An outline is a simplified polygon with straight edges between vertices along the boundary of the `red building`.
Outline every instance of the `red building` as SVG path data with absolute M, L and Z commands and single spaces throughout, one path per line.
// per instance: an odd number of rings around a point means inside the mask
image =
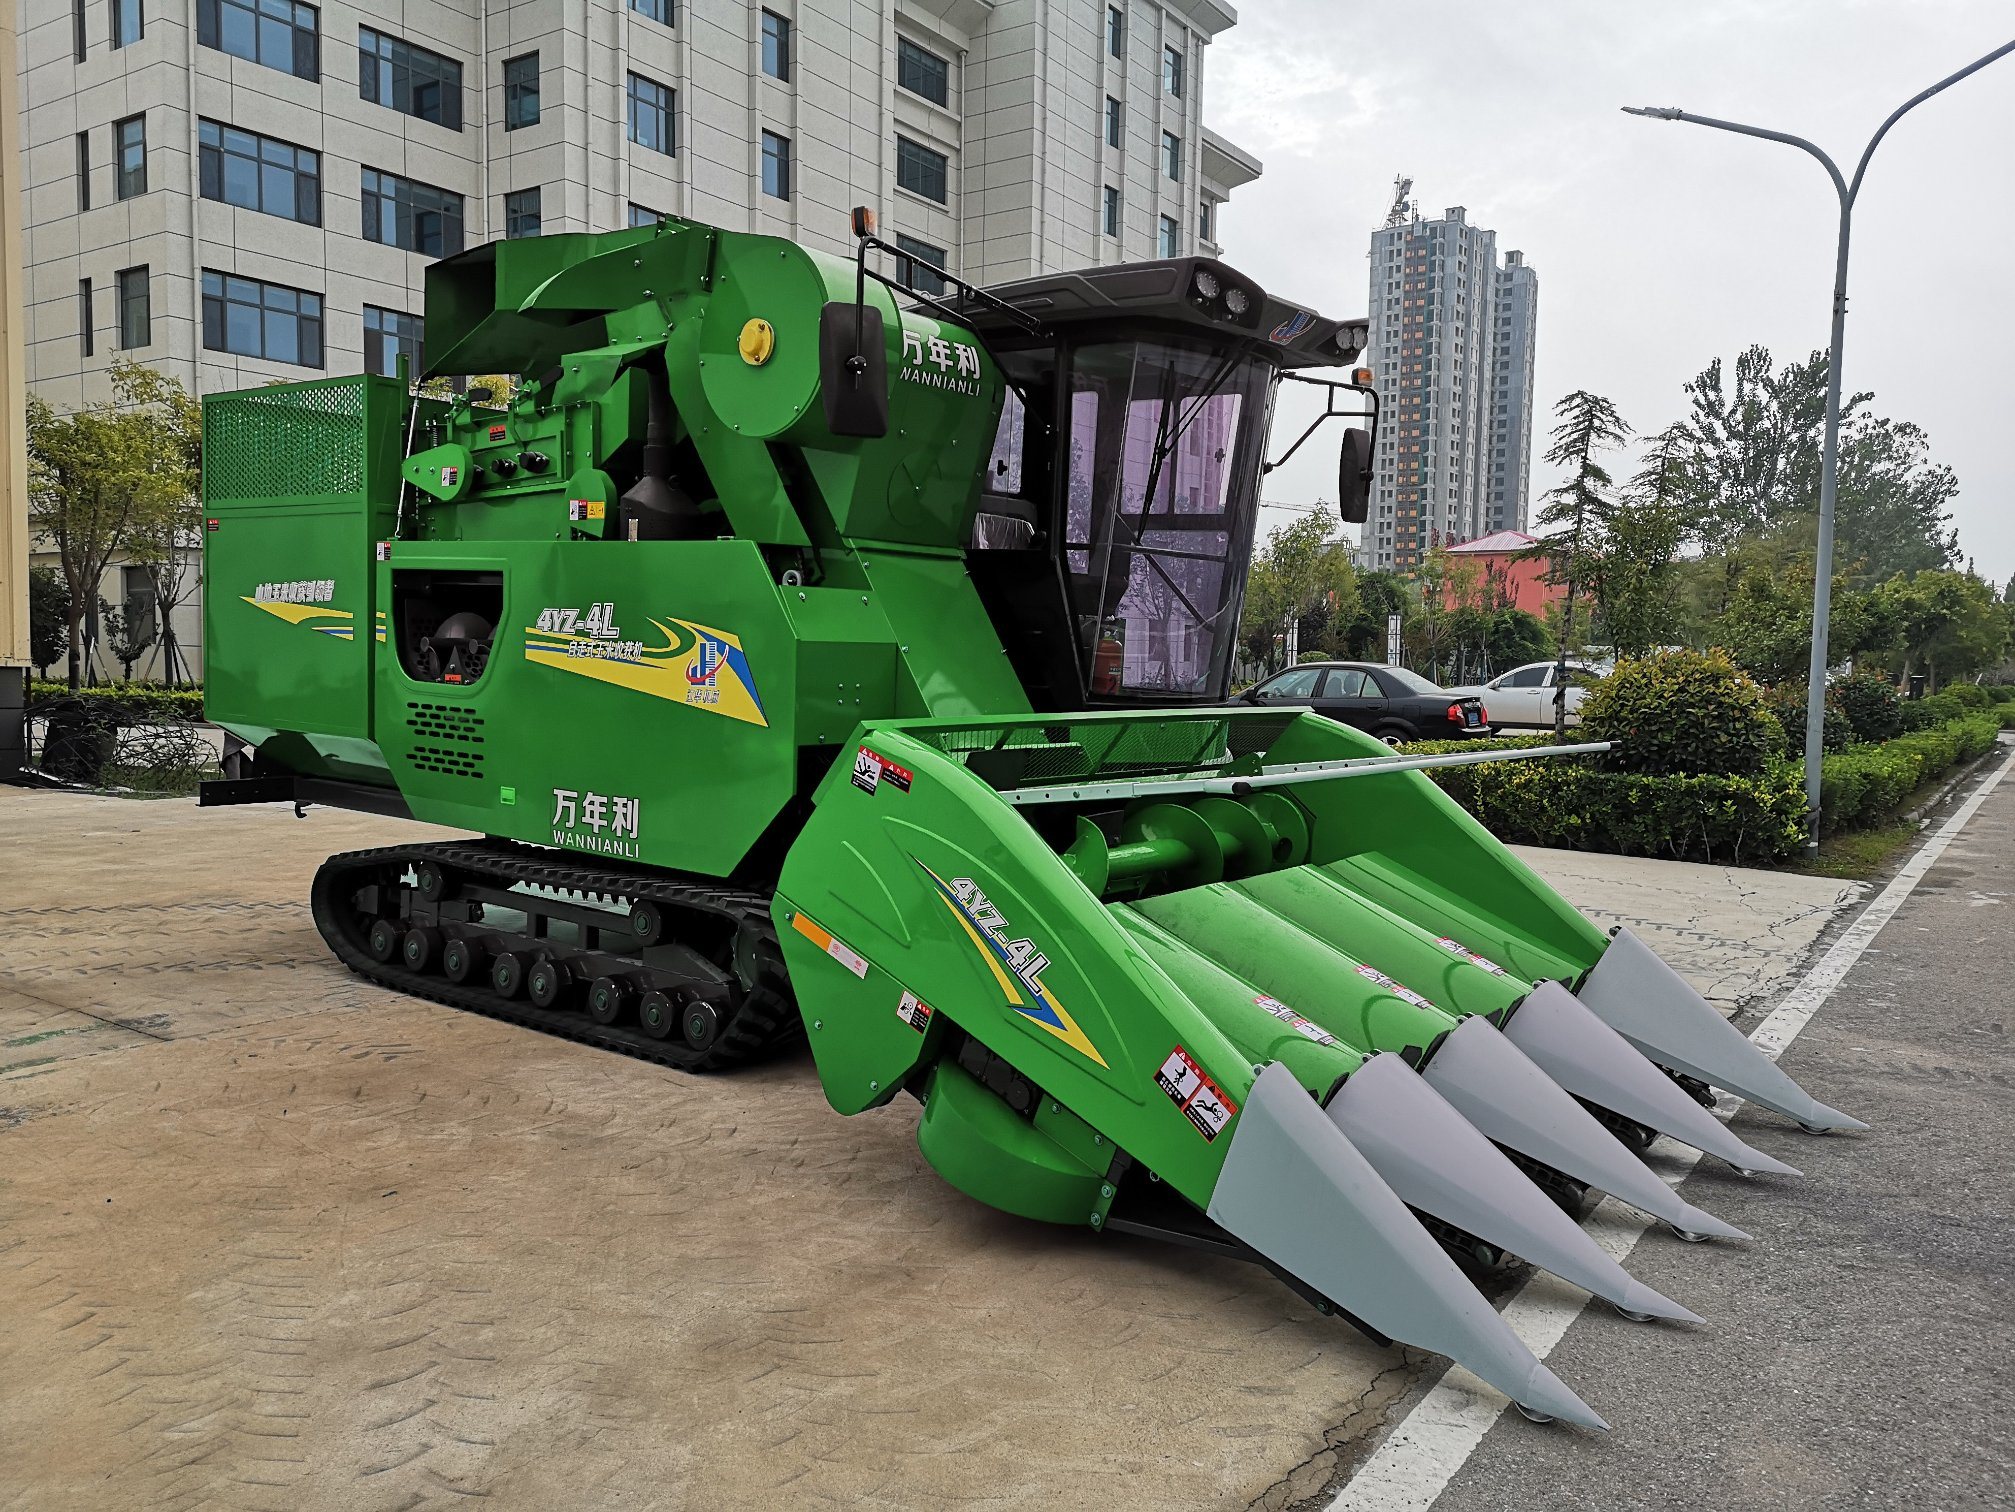
M 1538 539 L 1522 531 L 1502 530 L 1446 549 L 1454 562 L 1472 565 L 1480 569 L 1484 601 L 1488 604 L 1506 604 L 1543 618 L 1547 608 L 1565 596 L 1565 586 L 1547 581 L 1547 560 L 1524 555 Z

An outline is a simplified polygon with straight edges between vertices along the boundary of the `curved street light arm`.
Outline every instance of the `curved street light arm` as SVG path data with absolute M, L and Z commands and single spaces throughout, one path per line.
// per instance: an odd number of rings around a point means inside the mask
M 1843 193 L 1850 203 L 1857 195 L 1873 152 L 1890 129 L 1902 116 L 1919 104 L 1993 62 L 2015 50 L 2015 39 L 2002 46 L 1924 90 L 1899 107 L 1884 121 L 1871 138 L 1862 154 L 1851 184 Z

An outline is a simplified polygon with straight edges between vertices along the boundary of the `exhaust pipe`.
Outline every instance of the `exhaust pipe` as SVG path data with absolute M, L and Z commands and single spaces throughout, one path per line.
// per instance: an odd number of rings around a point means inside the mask
M 1221 1227 L 1384 1336 L 1452 1358 L 1507 1395 L 1526 1415 L 1606 1430 L 1607 1424 L 1534 1356 L 1288 1070 L 1276 1061 L 1263 1068 L 1242 1109 L 1206 1212 Z

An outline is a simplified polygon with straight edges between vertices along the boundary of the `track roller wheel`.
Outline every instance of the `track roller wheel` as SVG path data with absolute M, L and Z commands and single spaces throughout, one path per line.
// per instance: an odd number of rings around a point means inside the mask
M 549 958 L 541 958 L 531 965 L 525 975 L 526 993 L 532 1003 L 542 1009 L 550 1009 L 560 1002 L 571 984 L 570 974 L 564 965 Z
M 439 929 L 429 926 L 418 926 L 407 931 L 400 941 L 400 958 L 407 969 L 424 974 L 433 970 L 442 953 L 442 937 Z
M 655 1039 L 668 1038 L 677 1026 L 680 1016 L 676 1006 L 668 995 L 660 991 L 653 990 L 643 994 L 638 1003 L 638 1017 L 640 1026 L 646 1034 Z
M 446 892 L 446 879 L 442 867 L 431 861 L 423 861 L 415 867 L 416 889 L 420 897 L 429 902 L 438 902 Z
M 516 952 L 505 951 L 498 954 L 490 965 L 490 983 L 498 995 L 508 999 L 515 999 L 524 992 L 527 967 L 523 956 Z
M 441 962 L 444 975 L 453 983 L 462 984 L 478 979 L 485 969 L 486 964 L 483 951 L 472 941 L 458 937 L 448 941 L 442 949 Z
M 666 932 L 666 922 L 662 911 L 656 904 L 646 901 L 637 904 L 631 909 L 630 920 L 632 932 L 638 941 L 647 946 L 662 943 Z
M 694 998 L 685 1005 L 680 1021 L 681 1032 L 687 1044 L 697 1051 L 704 1051 L 710 1048 L 719 1037 L 723 1026 L 722 1016 L 713 1004 Z
M 393 919 L 380 918 L 373 921 L 366 937 L 366 950 L 372 959 L 380 963 L 389 963 L 399 954 L 401 933 L 399 926 Z
M 596 1023 L 607 1025 L 620 1021 L 628 1010 L 635 995 L 629 983 L 619 976 L 605 976 L 595 979 L 589 986 L 586 1002 L 588 1016 Z

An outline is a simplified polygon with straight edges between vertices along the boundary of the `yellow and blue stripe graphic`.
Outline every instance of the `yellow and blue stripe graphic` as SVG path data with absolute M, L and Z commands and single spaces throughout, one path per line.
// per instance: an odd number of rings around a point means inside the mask
M 243 601 L 291 624 L 300 625 L 339 640 L 353 641 L 355 636 L 353 617 L 350 611 L 336 610 L 325 605 L 261 599 L 244 595 Z M 310 623 L 314 621 L 325 621 L 329 623 Z
M 766 728 L 767 720 L 745 652 L 738 636 L 679 618 L 648 621 L 662 642 L 654 645 L 639 641 L 609 640 L 526 627 L 526 660 Z
M 959 898 L 953 886 L 919 860 L 948 910 L 976 947 L 1004 993 L 1009 1006 L 1026 1021 L 1057 1038 L 1104 1068 L 1106 1061 L 1054 993 L 1041 982 L 1039 970 L 1033 972 L 1009 953 L 1008 942 Z

